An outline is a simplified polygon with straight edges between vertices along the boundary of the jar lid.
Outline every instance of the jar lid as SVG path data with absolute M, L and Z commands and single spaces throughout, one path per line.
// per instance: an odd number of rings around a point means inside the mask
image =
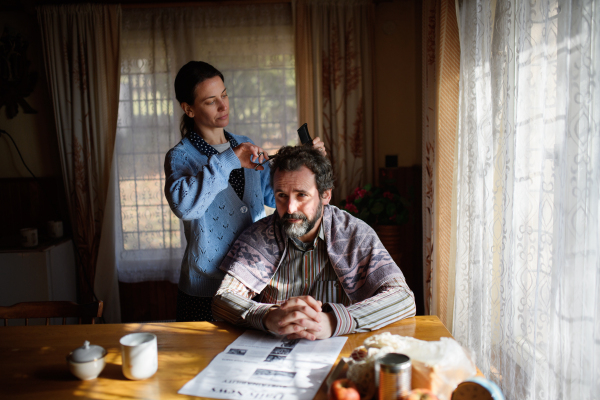
M 389 353 L 375 361 L 379 366 L 380 370 L 390 373 L 396 373 L 401 371 L 405 369 L 411 369 L 411 363 L 410 358 L 406 355 L 398 353 Z
M 87 362 L 96 360 L 101 358 L 105 356 L 106 352 L 104 348 L 100 346 L 96 345 L 90 345 L 90 342 L 86 340 L 83 346 L 76 349 L 70 354 L 70 359 L 75 362 Z

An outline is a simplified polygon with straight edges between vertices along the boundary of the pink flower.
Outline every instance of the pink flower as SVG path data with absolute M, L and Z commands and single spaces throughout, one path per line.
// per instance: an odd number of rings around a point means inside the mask
M 348 203 L 345 205 L 345 209 L 350 212 L 354 213 L 358 213 L 358 209 L 357 208 L 354 204 L 350 203 Z
M 359 187 L 357 187 L 354 191 L 352 195 L 355 197 L 353 198 L 361 198 L 365 197 L 368 192 L 365 190 Z
M 383 193 L 383 197 L 387 198 L 391 200 L 393 200 L 393 194 L 392 194 L 388 191 L 387 191 Z

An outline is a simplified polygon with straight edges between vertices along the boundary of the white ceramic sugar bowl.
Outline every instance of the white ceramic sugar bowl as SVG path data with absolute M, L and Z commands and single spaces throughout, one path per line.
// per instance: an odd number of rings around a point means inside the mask
M 85 341 L 83 346 L 76 349 L 67 356 L 67 362 L 70 372 L 78 378 L 82 380 L 88 380 L 97 378 L 105 366 L 105 357 L 107 353 L 103 347 L 96 345 L 90 345 L 89 341 Z

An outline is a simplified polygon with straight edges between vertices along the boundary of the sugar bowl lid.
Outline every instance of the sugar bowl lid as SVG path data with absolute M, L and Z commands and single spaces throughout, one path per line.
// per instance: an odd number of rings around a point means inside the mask
M 70 360 L 76 362 L 87 362 L 96 360 L 100 359 L 106 355 L 106 351 L 103 347 L 96 345 L 90 345 L 90 341 L 85 340 L 84 345 L 74 350 L 69 356 Z

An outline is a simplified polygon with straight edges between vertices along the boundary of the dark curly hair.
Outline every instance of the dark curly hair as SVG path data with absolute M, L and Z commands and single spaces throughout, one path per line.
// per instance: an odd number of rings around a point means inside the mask
M 275 157 L 270 163 L 270 180 L 272 188 L 274 181 L 274 175 L 277 170 L 284 171 L 297 171 L 304 165 L 314 173 L 318 192 L 322 198 L 326 190 L 334 189 L 334 182 L 333 169 L 329 159 L 325 156 L 317 149 L 310 145 L 301 145 L 299 146 L 285 146 L 280 149 Z
M 208 79 L 219 76 L 224 83 L 224 78 L 221 72 L 211 65 L 205 62 L 199 61 L 190 61 L 179 70 L 175 79 L 174 86 L 176 98 L 180 104 L 184 102 L 192 106 L 195 101 L 195 91 L 198 84 Z M 194 120 L 184 114 L 181 121 L 180 129 L 182 137 L 194 129 Z

